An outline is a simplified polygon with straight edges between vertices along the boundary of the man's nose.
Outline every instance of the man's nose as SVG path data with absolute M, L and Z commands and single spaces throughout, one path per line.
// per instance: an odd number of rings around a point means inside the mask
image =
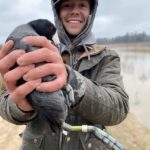
M 71 13 L 76 14 L 78 14 L 80 12 L 80 8 L 76 6 L 75 5 L 72 9 Z

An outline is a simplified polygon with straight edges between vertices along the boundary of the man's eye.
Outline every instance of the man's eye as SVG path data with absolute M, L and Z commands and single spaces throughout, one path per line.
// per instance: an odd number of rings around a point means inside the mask
M 80 8 L 88 7 L 88 4 L 84 3 L 80 3 Z
M 80 4 L 80 7 L 85 7 L 85 5 L 84 4 Z
M 71 6 L 71 4 L 67 3 L 65 4 L 64 5 L 63 3 L 62 8 L 70 8 Z

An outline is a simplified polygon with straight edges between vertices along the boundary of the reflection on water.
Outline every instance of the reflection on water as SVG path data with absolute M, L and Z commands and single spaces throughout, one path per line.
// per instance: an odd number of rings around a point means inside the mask
M 143 52 L 145 53 L 139 52 L 124 52 L 118 51 L 119 54 L 121 59 L 122 72 L 124 80 L 125 87 L 128 94 L 129 94 L 130 100 L 130 111 L 134 113 L 134 114 L 141 123 L 148 127 L 150 127 L 150 84 L 150 53 L 148 52 Z
M 137 78 L 142 79 L 150 78 L 150 53 L 148 52 L 143 52 L 145 53 L 139 52 L 119 52 L 119 54 L 121 58 L 122 72 L 126 74 L 131 75 Z

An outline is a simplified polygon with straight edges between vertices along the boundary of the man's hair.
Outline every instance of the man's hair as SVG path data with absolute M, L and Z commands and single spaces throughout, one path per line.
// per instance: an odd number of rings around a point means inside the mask
M 93 10 L 95 5 L 95 0 L 89 0 L 90 4 L 90 12 L 92 13 Z M 56 4 L 56 10 L 59 15 L 60 12 L 60 7 L 62 3 L 62 0 L 61 0 L 57 3 Z M 55 2 L 58 0 L 53 0 Z

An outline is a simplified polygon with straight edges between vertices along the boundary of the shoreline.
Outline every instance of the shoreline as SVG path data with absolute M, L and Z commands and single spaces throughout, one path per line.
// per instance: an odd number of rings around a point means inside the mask
M 111 49 L 118 49 L 120 53 L 121 52 L 141 52 L 146 53 L 144 52 L 150 53 L 150 42 L 140 42 L 136 43 L 120 43 L 110 44 L 106 44 L 105 46 Z

